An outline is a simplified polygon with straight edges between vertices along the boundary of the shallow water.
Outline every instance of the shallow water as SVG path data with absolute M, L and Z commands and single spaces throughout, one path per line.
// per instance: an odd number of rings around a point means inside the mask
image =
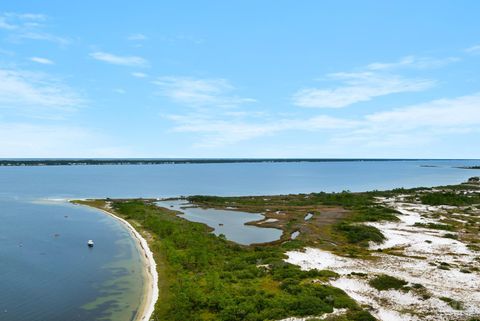
M 213 233 L 216 235 L 224 234 L 227 239 L 243 245 L 249 245 L 255 243 L 262 243 L 271 242 L 280 239 L 283 231 L 273 228 L 264 228 L 247 225 L 245 223 L 264 219 L 264 215 L 249 213 L 233 210 L 206 209 L 198 207 L 192 207 L 189 203 L 184 200 L 167 200 L 158 202 L 157 205 L 163 207 L 182 212 L 180 216 L 190 221 L 203 223 L 213 228 Z
M 138 251 L 133 240 L 125 229 L 110 218 L 100 212 L 86 208 L 63 203 L 34 203 L 14 201 L 1 201 L 0 248 L 0 320 L 11 321 L 43 321 L 130 320 L 140 302 L 143 283 L 142 266 Z M 86 243 L 88 239 L 95 239 L 95 248 L 88 248 Z

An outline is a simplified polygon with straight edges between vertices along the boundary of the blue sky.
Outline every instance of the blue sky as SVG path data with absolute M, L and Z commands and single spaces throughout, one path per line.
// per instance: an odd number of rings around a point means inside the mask
M 480 26 L 478 1 L 285 1 L 281 0 L 203 1 L 42 1 L 25 0 L 0 2 L 0 157 L 351 157 L 480 158 Z

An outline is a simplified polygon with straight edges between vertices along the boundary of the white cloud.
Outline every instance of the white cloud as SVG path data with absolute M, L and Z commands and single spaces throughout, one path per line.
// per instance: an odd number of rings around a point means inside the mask
M 465 52 L 472 54 L 480 54 L 480 45 L 477 45 L 473 46 L 469 48 L 465 49 Z
M 199 134 L 199 142 L 195 145 L 198 147 L 215 147 L 233 144 L 239 142 L 244 141 L 263 136 L 268 136 L 285 131 L 303 131 L 312 132 L 349 129 L 357 126 L 357 122 L 349 120 L 336 118 L 324 115 L 321 115 L 307 119 L 293 118 L 285 118 L 273 120 L 249 122 L 244 119 L 238 119 L 244 116 L 220 119 L 219 117 L 206 116 L 197 114 L 187 115 L 188 116 L 172 115 L 167 117 L 176 123 L 173 129 L 176 132 L 187 132 Z
M 140 72 L 133 72 L 130 74 L 134 77 L 139 78 L 144 78 L 148 77 L 148 75 L 144 73 Z
M 274 118 L 268 117 L 256 118 L 228 113 L 207 114 L 171 115 L 167 117 L 174 123 L 172 131 L 182 133 L 194 133 L 195 147 L 202 148 L 216 148 L 262 137 L 266 137 L 289 131 L 293 133 L 305 132 L 311 137 L 321 137 L 324 141 L 319 145 L 322 149 L 331 151 L 337 155 L 349 156 L 349 151 L 355 151 L 357 156 L 363 157 L 375 155 L 383 157 L 401 156 L 416 148 L 420 152 L 424 147 L 424 155 L 428 155 L 429 145 L 435 143 L 440 144 L 444 138 L 464 134 L 480 133 L 480 93 L 475 93 L 471 95 L 447 99 L 439 99 L 420 104 L 398 108 L 392 110 L 372 113 L 356 120 L 320 115 L 308 118 L 296 117 L 284 117 Z M 389 156 L 389 152 L 396 153 Z
M 126 92 L 127 91 L 121 88 L 115 88 L 113 91 L 116 93 L 121 94 L 125 94 Z
M 255 102 L 255 100 L 250 98 L 243 98 L 230 94 L 235 89 L 226 79 L 216 78 L 199 79 L 188 77 L 161 77 L 153 82 L 160 88 L 160 94 L 177 103 L 193 107 L 235 107 L 241 104 Z
M 57 115 L 59 111 L 72 111 L 82 106 L 85 102 L 83 98 L 72 89 L 57 79 L 42 73 L 11 69 L 0 69 L 0 108 L 13 110 L 18 113 L 25 113 L 37 115 L 46 115 L 48 117 Z
M 297 91 L 293 96 L 293 102 L 296 106 L 315 108 L 340 108 L 361 102 L 369 101 L 377 97 L 400 93 L 424 91 L 435 86 L 436 80 L 428 79 L 421 77 L 406 77 L 398 73 L 402 69 L 407 69 L 419 71 L 429 69 L 440 68 L 460 60 L 458 57 L 437 58 L 427 57 L 420 57 L 411 55 L 403 57 L 399 61 L 386 63 L 382 62 L 375 62 L 367 65 L 354 72 L 343 72 L 333 73 L 326 75 L 326 80 L 338 82 L 338 86 L 304 88 Z
M 320 108 L 339 108 L 348 106 L 355 103 L 367 101 L 379 96 L 383 96 L 396 93 L 409 92 L 416 92 L 428 89 L 435 85 L 435 81 L 426 79 L 405 78 L 397 75 L 383 74 L 372 72 L 358 72 L 354 73 L 337 73 L 329 74 L 328 77 L 333 80 L 341 81 L 344 85 L 339 87 L 326 89 L 322 88 L 308 88 L 299 90 L 293 97 L 293 101 L 295 105 L 303 107 Z
M 25 33 L 18 34 L 15 39 L 26 39 L 35 40 L 46 41 L 58 44 L 58 45 L 65 46 L 71 43 L 71 40 L 66 38 L 57 36 L 49 33 L 43 32 L 23 32 Z
M 8 56 L 15 56 L 15 52 L 8 50 L 7 50 L 0 48 L 0 54 Z
M 144 67 L 148 65 L 148 61 L 141 57 L 135 56 L 123 56 L 115 55 L 110 53 L 102 52 L 95 52 L 90 54 L 91 57 L 97 60 L 112 64 L 125 66 L 140 67 Z
M 37 63 L 50 65 L 55 63 L 53 61 L 46 58 L 38 57 L 32 57 L 28 59 L 30 60 Z
M 0 16 L 0 29 L 9 30 L 13 30 L 17 29 L 17 26 L 9 23 L 6 18 L 5 16 Z
M 354 146 L 377 147 L 381 146 L 398 147 L 406 149 L 415 146 L 427 146 L 433 142 L 440 142 L 445 137 L 449 137 L 454 134 L 460 134 L 476 132 L 480 132 L 480 92 L 470 95 L 447 99 L 440 99 L 416 105 L 399 108 L 392 110 L 373 113 L 366 116 L 360 121 L 357 127 L 350 131 L 336 136 L 334 142 L 340 144 Z
M 460 58 L 456 57 L 439 58 L 425 57 L 419 57 L 411 55 L 411 56 L 402 57 L 399 61 L 391 63 L 384 63 L 378 62 L 372 63 L 366 66 L 366 69 L 373 71 L 381 71 L 398 69 L 403 68 L 424 69 L 428 69 L 439 68 L 449 64 L 460 60 Z
M 136 34 L 130 34 L 127 38 L 128 40 L 133 41 L 143 41 L 148 39 L 148 37 L 143 34 L 139 33 L 134 33 Z
M 120 148 L 111 143 L 109 139 L 101 134 L 95 132 L 88 129 L 72 125 L 54 125 L 34 124 L 18 122 L 19 123 L 10 123 L 0 122 L 0 158 L 21 158 L 72 157 L 127 157 L 133 153 L 127 148 Z
M 24 39 L 46 41 L 55 43 L 64 46 L 70 44 L 71 40 L 67 38 L 58 36 L 45 31 L 43 30 L 47 27 L 45 23 L 48 19 L 48 17 L 42 14 L 28 13 L 18 14 L 20 13 L 4 13 L 0 15 L 0 29 L 3 29 L 9 32 L 9 39 L 15 43 Z
M 449 99 L 441 99 L 421 104 L 400 108 L 390 111 L 377 112 L 366 117 L 367 122 L 372 126 L 378 126 L 380 125 L 391 128 L 391 130 L 400 131 L 421 128 L 460 128 L 464 126 L 480 125 L 480 92 L 475 94 Z

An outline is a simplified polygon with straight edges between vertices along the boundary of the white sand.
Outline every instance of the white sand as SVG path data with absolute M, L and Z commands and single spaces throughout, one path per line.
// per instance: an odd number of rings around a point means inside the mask
M 327 269 L 335 271 L 342 276 L 329 283 L 343 290 L 358 302 L 373 307 L 372 314 L 381 320 L 388 321 L 405 320 L 409 321 L 429 320 L 433 321 L 450 320 L 464 320 L 474 316 L 480 316 L 480 274 L 477 270 L 470 273 L 463 273 L 459 270 L 464 266 L 480 268 L 480 253 L 469 250 L 463 242 L 441 236 L 447 232 L 412 226 L 417 222 L 425 223 L 438 221 L 427 216 L 433 213 L 441 213 L 452 207 L 438 207 L 404 203 L 401 198 L 394 199 L 380 199 L 382 203 L 396 209 L 401 213 L 399 222 L 369 223 L 382 231 L 387 238 L 386 242 L 380 245 L 372 244 L 371 249 L 397 248 L 410 257 L 390 255 L 383 253 L 373 253 L 374 260 L 366 260 L 341 257 L 319 249 L 307 248 L 304 252 L 296 251 L 287 252 L 287 262 L 298 265 L 303 269 Z M 400 278 L 412 284 L 419 283 L 425 287 L 431 298 L 424 299 L 413 291 L 405 292 L 393 290 L 385 291 L 377 291 L 368 284 L 369 279 L 377 274 L 386 274 Z M 464 310 L 456 310 L 438 298 L 446 297 L 463 302 Z M 450 270 L 438 269 L 439 262 L 447 262 L 450 266 Z M 349 274 L 352 272 L 366 273 L 367 277 Z

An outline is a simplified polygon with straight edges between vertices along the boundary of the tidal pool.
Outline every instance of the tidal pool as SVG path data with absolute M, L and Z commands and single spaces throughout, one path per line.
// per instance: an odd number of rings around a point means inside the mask
M 181 212 L 179 216 L 193 222 L 203 223 L 213 228 L 213 234 L 218 235 L 223 234 L 229 240 L 244 245 L 248 245 L 256 243 L 262 243 L 271 242 L 280 239 L 282 232 L 280 229 L 270 228 L 263 228 L 249 225 L 245 225 L 245 223 L 263 219 L 264 215 L 244 212 L 233 210 L 229 210 L 207 209 L 193 206 L 185 200 L 178 199 L 176 200 L 167 200 L 156 202 L 158 206 L 175 210 Z

